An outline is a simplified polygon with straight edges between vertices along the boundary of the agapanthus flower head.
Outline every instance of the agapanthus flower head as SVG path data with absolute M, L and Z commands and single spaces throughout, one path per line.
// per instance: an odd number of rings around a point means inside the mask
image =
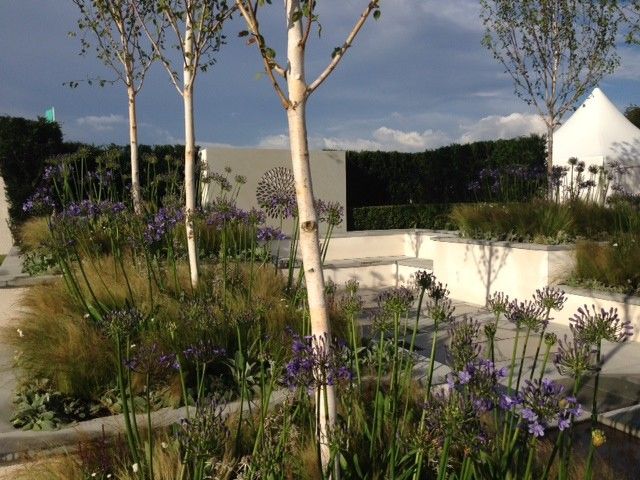
M 589 173 L 593 174 L 597 174 L 599 170 L 599 167 L 596 165 L 595 165 L 591 164 L 593 165 L 589 165 L 588 169 Z
M 31 214 L 36 214 L 49 213 L 56 205 L 51 187 L 49 186 L 40 186 L 24 203 L 22 207 L 23 212 Z
M 484 325 L 484 330 L 485 334 L 488 339 L 494 339 L 497 332 L 497 327 L 495 323 L 491 322 Z
M 231 434 L 227 426 L 227 416 L 224 412 L 224 408 L 221 400 L 214 397 L 204 401 L 196 407 L 195 415 L 188 419 L 184 418 L 180 420 L 176 436 L 185 458 L 196 458 L 210 460 L 222 457 Z
M 131 349 L 131 356 L 124 361 L 124 365 L 130 370 L 142 374 L 147 374 L 153 377 L 158 377 L 172 370 L 178 370 L 178 363 L 175 354 L 164 352 L 157 343 L 146 343 L 146 342 Z
M 576 166 L 578 162 L 578 158 L 576 157 L 570 157 L 568 160 L 569 165 Z
M 558 342 L 558 349 L 554 356 L 554 363 L 560 374 L 568 376 L 578 380 L 584 376 L 595 372 L 600 368 L 596 361 L 596 352 L 590 344 L 578 340 L 570 341 L 565 334 L 564 339 Z
M 462 391 L 472 402 L 477 412 L 482 413 L 493 409 L 500 401 L 500 386 L 499 381 L 506 376 L 506 368 L 497 369 L 491 361 L 484 359 L 476 359 L 475 361 L 467 364 L 463 370 L 451 372 L 447 377 L 447 382 L 450 388 Z
M 287 238 L 279 228 L 275 228 L 267 226 L 264 226 L 257 229 L 256 233 L 256 237 L 258 241 L 265 242 L 269 242 L 275 240 L 283 240 Z
M 256 196 L 259 206 L 264 209 L 269 216 L 273 218 L 287 218 L 295 215 L 297 210 L 297 205 L 295 195 L 295 185 L 293 173 L 290 169 L 283 167 L 276 167 L 266 172 L 259 180 L 256 192 Z
M 177 224 L 185 219 L 184 210 L 180 209 L 166 208 L 161 208 L 147 224 L 143 233 L 144 239 L 147 244 L 151 244 L 162 241 L 166 235 L 173 231 Z
M 285 383 L 291 388 L 302 387 L 307 389 L 327 385 L 350 383 L 353 377 L 352 373 L 347 366 L 349 351 L 343 342 L 339 342 L 324 335 L 319 337 L 315 336 L 304 336 L 294 335 L 292 342 L 292 358 L 287 364 L 285 370 Z
M 359 283 L 358 281 L 354 279 L 349 279 L 345 284 L 345 290 L 348 295 L 356 295 L 359 290 Z
M 568 167 L 564 166 L 554 165 L 552 168 L 551 178 L 550 179 L 552 186 L 557 187 L 561 185 L 564 177 L 566 177 L 568 171 Z
M 388 313 L 399 315 L 406 314 L 413 304 L 414 298 L 414 294 L 412 290 L 404 286 L 387 289 L 377 295 L 377 301 L 379 308 Z
M 629 319 L 622 320 L 618 314 L 617 308 L 610 308 L 608 311 L 603 308 L 597 309 L 593 304 L 590 308 L 586 305 L 580 307 L 570 320 L 570 327 L 573 332 L 576 339 L 584 343 L 592 345 L 596 345 L 603 340 L 614 342 L 624 342 L 632 336 L 633 332 L 633 328 Z
M 537 380 L 533 381 L 526 380 L 519 396 L 521 408 L 520 415 L 522 422 L 522 427 L 535 437 L 542 437 L 551 422 L 557 421 L 560 429 L 569 428 L 573 418 L 581 413 L 581 408 L 574 397 L 564 397 L 564 387 L 560 384 L 546 378 L 541 381 Z
M 265 223 L 266 217 L 265 213 L 261 210 L 252 207 L 248 212 L 247 219 L 247 223 L 254 226 L 261 225 Z
M 343 295 L 339 302 L 339 308 L 347 318 L 355 318 L 362 310 L 364 304 L 362 298 L 356 294 L 352 294 L 348 293 L 347 295 Z
M 435 281 L 435 275 L 431 272 L 424 270 L 418 270 L 414 275 L 414 279 L 416 287 L 420 290 L 428 290 Z
M 595 180 L 589 179 L 579 183 L 578 187 L 581 189 L 583 189 L 592 188 L 596 186 Z
M 528 300 L 520 302 L 516 299 L 515 299 L 508 304 L 505 314 L 507 320 L 516 325 L 517 329 L 523 326 L 537 332 L 544 328 L 547 322 L 544 316 L 544 310 L 536 301 Z
M 497 318 L 501 315 L 503 315 L 506 313 L 509 302 L 509 297 L 502 292 L 495 292 L 494 294 L 487 298 L 487 307 Z
M 325 222 L 332 226 L 336 226 L 342 223 L 344 215 L 344 207 L 338 202 L 326 202 L 320 199 L 316 199 L 316 212 L 319 222 Z
M 561 289 L 551 286 L 547 286 L 542 289 L 537 289 L 533 297 L 535 301 L 547 311 L 553 310 L 560 311 L 563 307 L 567 300 L 565 292 Z
M 427 290 L 428 297 L 435 301 L 440 301 L 447 297 L 451 292 L 447 289 L 447 285 L 440 282 L 435 281 L 431 283 L 431 284 Z
M 481 346 L 478 341 L 480 326 L 478 321 L 463 315 L 463 318 L 452 323 L 449 329 L 450 333 L 450 343 L 447 351 L 451 362 L 452 369 L 457 370 L 462 370 L 468 365 L 474 363 L 479 356 L 481 351 Z
M 207 206 L 206 216 L 206 223 L 217 228 L 223 228 L 227 225 L 234 223 L 248 224 L 249 213 L 239 208 L 232 202 L 228 200 L 223 200 L 221 199 Z
M 553 332 L 546 332 L 544 335 L 544 340 L 545 344 L 549 347 L 551 347 L 556 344 L 558 340 L 557 335 Z
M 185 358 L 187 360 L 201 364 L 208 364 L 219 360 L 225 358 L 226 354 L 226 350 L 223 348 L 216 345 L 209 341 L 206 341 L 202 339 L 186 348 L 183 353 Z
M 122 339 L 135 333 L 141 326 L 144 318 L 141 312 L 135 308 L 124 308 L 120 309 L 112 310 L 102 317 L 101 325 L 109 337 Z
M 202 180 L 202 182 L 208 184 L 217 184 L 222 192 L 229 192 L 232 190 L 232 186 L 227 177 L 226 176 L 216 172 L 209 172 Z
M 110 202 L 108 201 L 96 202 L 89 200 L 82 200 L 79 202 L 73 202 L 67 205 L 62 211 L 61 216 L 64 218 L 80 218 L 92 220 L 93 219 L 100 215 L 105 215 L 115 213 L 119 213 L 125 210 L 125 205 L 121 202 Z
M 422 430 L 416 431 L 416 447 L 428 453 L 430 458 L 440 458 L 447 437 L 454 438 L 456 442 L 452 442 L 449 453 L 455 455 L 472 455 L 478 452 L 485 442 L 487 437 L 479 417 L 479 412 L 484 408 L 455 391 L 440 390 L 433 393 L 423 407 L 429 414 L 425 416 L 425 420 Z
M 578 161 L 578 162 L 576 166 L 576 170 L 579 174 L 580 173 L 584 172 L 586 165 L 584 161 Z
M 426 303 L 426 311 L 436 326 L 438 326 L 443 323 L 450 323 L 454 318 L 455 307 L 449 298 L 437 302 L 431 299 Z

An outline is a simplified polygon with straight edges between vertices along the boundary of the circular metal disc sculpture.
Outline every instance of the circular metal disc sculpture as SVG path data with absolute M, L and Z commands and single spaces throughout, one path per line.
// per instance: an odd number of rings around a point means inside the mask
M 258 182 L 256 193 L 256 198 L 260 207 L 264 209 L 269 216 L 273 218 L 284 218 L 295 215 L 296 206 L 294 176 L 291 170 L 285 167 L 276 167 L 265 172 Z

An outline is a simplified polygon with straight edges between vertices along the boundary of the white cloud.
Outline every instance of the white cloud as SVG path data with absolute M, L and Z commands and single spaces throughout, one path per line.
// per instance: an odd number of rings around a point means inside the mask
M 257 146 L 258 148 L 281 149 L 285 149 L 289 148 L 289 139 L 288 135 L 284 134 L 279 134 L 275 135 L 271 135 L 264 137 L 260 139 Z
M 85 127 L 89 127 L 96 131 L 110 131 L 119 126 L 128 124 L 128 120 L 121 115 L 111 114 L 112 115 L 98 116 L 86 116 L 75 119 L 78 125 Z
M 456 26 L 465 30 L 480 31 L 484 28 L 480 19 L 480 4 L 475 0 L 459 0 L 451 2 L 444 2 L 440 0 L 431 0 L 423 3 L 422 8 L 423 12 L 438 19 L 444 20 Z
M 373 132 L 373 137 L 388 149 L 392 149 L 402 151 L 412 151 L 423 150 L 438 147 L 446 144 L 451 141 L 447 134 L 441 131 L 436 131 L 429 129 L 421 133 L 417 131 L 405 131 L 393 129 L 386 127 L 381 127 Z
M 357 150 L 415 151 L 419 151 L 438 147 L 450 143 L 451 139 L 442 131 L 427 130 L 421 133 L 416 131 L 405 131 L 388 128 L 383 126 L 374 130 L 369 138 L 363 138 L 359 136 L 349 137 L 325 136 L 315 136 L 309 138 L 309 145 L 311 149 Z M 258 142 L 258 148 L 289 148 L 289 137 L 285 134 L 277 134 L 264 137 Z
M 461 128 L 464 132 L 460 137 L 458 141 L 461 143 L 467 143 L 482 140 L 506 139 L 535 133 L 540 134 L 545 132 L 545 126 L 543 121 L 540 116 L 533 114 L 513 113 L 506 116 L 501 116 L 493 115 L 485 117 L 473 124 L 462 125 Z

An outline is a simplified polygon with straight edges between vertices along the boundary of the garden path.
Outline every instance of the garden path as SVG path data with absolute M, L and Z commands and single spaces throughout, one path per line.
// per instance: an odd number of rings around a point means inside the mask
M 12 402 L 15 389 L 15 376 L 12 368 L 14 355 L 13 348 L 0 342 L 0 435 L 5 432 L 13 431 L 14 429 L 10 422 L 12 411 Z M 25 290 L 24 288 L 2 288 L 0 291 L 0 328 L 8 327 L 18 311 L 20 299 Z

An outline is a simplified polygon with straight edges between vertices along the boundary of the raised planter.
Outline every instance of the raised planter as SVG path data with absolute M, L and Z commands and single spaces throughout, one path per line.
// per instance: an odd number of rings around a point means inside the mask
M 447 284 L 453 298 L 477 304 L 484 305 L 487 297 L 497 291 L 501 291 L 513 298 L 525 299 L 530 298 L 537 288 L 562 283 L 569 275 L 574 267 L 574 247 L 570 245 L 544 245 L 473 240 L 459 238 L 451 236 L 430 238 L 433 245 L 434 273 L 439 281 Z

